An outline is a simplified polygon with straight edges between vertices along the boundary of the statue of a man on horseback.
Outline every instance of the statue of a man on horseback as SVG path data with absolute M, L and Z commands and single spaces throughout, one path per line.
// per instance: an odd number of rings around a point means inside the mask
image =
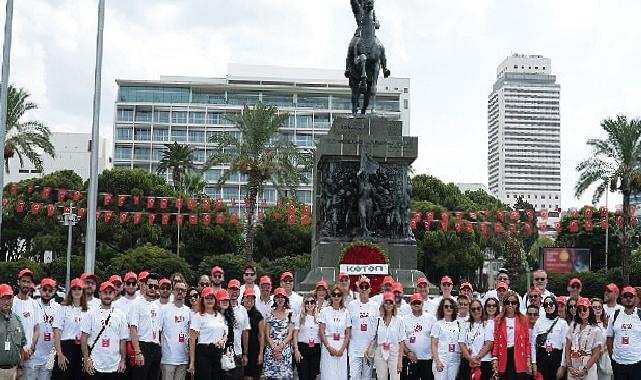
M 378 76 L 381 68 L 385 77 L 389 77 L 390 71 L 387 67 L 385 49 L 376 36 L 375 31 L 380 25 L 375 15 L 374 8 L 374 0 L 350 0 L 353 13 L 357 23 L 357 29 L 349 45 L 347 54 L 345 76 L 349 79 L 349 83 L 352 93 L 352 114 L 358 114 L 360 94 L 364 95 L 361 113 L 365 114 L 370 103 L 373 113 L 375 106 Z

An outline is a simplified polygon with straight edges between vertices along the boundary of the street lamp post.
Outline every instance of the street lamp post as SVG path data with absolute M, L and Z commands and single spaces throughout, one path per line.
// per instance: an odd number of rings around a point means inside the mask
M 71 271 L 71 255 L 73 232 L 73 228 L 78 222 L 79 218 L 74 212 L 74 207 L 72 202 L 69 207 L 69 211 L 64 213 L 59 219 L 62 224 L 68 226 L 66 267 L 65 290 L 67 291 L 69 290 Z

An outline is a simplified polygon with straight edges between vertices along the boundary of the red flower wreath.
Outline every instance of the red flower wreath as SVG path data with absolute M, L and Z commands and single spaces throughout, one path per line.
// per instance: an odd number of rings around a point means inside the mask
M 351 244 L 343 249 L 339 264 L 387 264 L 389 261 L 381 248 L 371 243 L 363 241 L 359 241 Z M 366 275 L 370 279 L 371 287 L 370 295 L 375 295 L 380 291 L 384 277 L 384 275 Z M 350 275 L 350 289 L 356 290 L 356 283 L 359 277 L 358 275 Z

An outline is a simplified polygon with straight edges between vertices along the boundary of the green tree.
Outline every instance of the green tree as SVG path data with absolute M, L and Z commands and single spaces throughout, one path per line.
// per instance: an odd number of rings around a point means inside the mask
M 168 279 L 173 272 L 181 272 L 189 283 L 193 283 L 194 279 L 194 274 L 191 268 L 184 259 L 173 254 L 168 250 L 148 244 L 131 249 L 124 254 L 113 259 L 107 269 L 107 273 L 114 273 L 123 274 L 130 271 L 139 272 L 144 271 L 154 272 Z
M 9 84 L 7 91 L 7 105 L 6 138 L 4 149 L 5 170 L 9 172 L 8 165 L 10 159 L 17 155 L 20 162 L 21 167 L 23 167 L 25 158 L 34 164 L 35 168 L 42 171 L 43 167 L 41 156 L 38 152 L 39 149 L 51 157 L 55 157 L 55 151 L 53 146 L 50 141 L 51 132 L 42 122 L 37 120 L 21 121 L 23 117 L 28 111 L 32 111 L 38 109 L 37 104 L 28 100 L 30 94 L 24 89 L 17 89 Z
M 196 150 L 196 148 L 186 145 L 182 145 L 175 142 L 172 144 L 165 144 L 167 150 L 163 151 L 157 170 L 158 174 L 168 171 L 172 173 L 172 179 L 175 189 L 179 190 L 183 189 L 184 183 L 183 185 L 184 176 L 190 171 L 195 169 L 193 154 Z
M 289 117 L 287 113 L 279 114 L 276 107 L 258 103 L 252 108 L 245 106 L 243 112 L 228 117 L 240 131 L 241 137 L 237 138 L 229 134 L 215 135 L 210 141 L 219 145 L 217 153 L 210 157 L 206 163 L 205 168 L 221 164 L 229 164 L 229 169 L 225 171 L 218 184 L 223 185 L 232 174 L 239 173 L 247 177 L 247 189 L 250 201 L 248 211 L 251 216 L 247 219 L 245 231 L 246 235 L 245 254 L 248 261 L 253 261 L 254 237 L 254 221 L 257 198 L 262 191 L 266 181 L 271 181 L 280 192 L 285 186 L 293 191 L 296 186 L 307 180 L 299 168 L 307 166 L 310 158 L 308 153 L 299 151 L 295 145 L 279 132 L 285 121 Z
M 184 177 L 183 182 L 183 186 L 181 190 L 183 194 L 192 197 L 200 197 L 205 196 L 205 189 L 207 185 L 207 181 L 203 179 L 202 173 L 198 172 L 188 172 Z
M 311 224 L 304 225 L 299 223 L 292 224 L 288 224 L 287 219 L 289 201 L 285 200 L 280 207 L 276 206 L 269 208 L 266 212 L 266 218 L 256 227 L 255 234 L 255 252 L 261 257 L 272 259 L 288 256 L 296 256 L 304 254 L 309 254 L 311 250 Z M 305 204 L 291 200 L 291 202 L 295 202 L 296 212 L 300 215 Z M 281 216 L 280 220 L 275 220 L 278 212 Z
M 539 258 L 540 248 L 551 247 L 555 247 L 555 241 L 547 236 L 541 236 L 533 243 L 528 252 L 531 260 L 537 262 L 538 262 Z
M 630 218 L 629 209 L 631 192 L 641 189 L 641 120 L 637 119 L 629 120 L 623 115 L 619 115 L 614 119 L 607 118 L 601 122 L 601 127 L 608 136 L 604 139 L 589 139 L 586 144 L 593 148 L 593 156 L 580 163 L 576 168 L 581 174 L 575 188 L 576 198 L 580 197 L 592 184 L 598 184 L 593 194 L 593 203 L 597 203 L 605 191 L 620 191 L 623 196 L 623 210 L 624 226 L 620 236 L 622 243 L 622 273 L 625 283 L 629 283 L 630 275 L 629 257 L 630 253 L 630 235 L 634 227 L 630 225 Z

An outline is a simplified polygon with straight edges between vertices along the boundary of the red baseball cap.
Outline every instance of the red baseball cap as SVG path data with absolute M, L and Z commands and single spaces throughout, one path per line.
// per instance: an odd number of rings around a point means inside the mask
M 395 282 L 392 286 L 392 292 L 399 292 L 403 293 L 404 291 L 404 289 L 401 283 L 399 282 Z
M 326 281 L 322 280 L 321 280 L 317 282 L 315 287 L 317 290 L 320 286 L 320 288 L 325 288 L 323 289 L 328 290 L 328 283 Z
M 123 282 L 121 276 L 117 274 L 113 274 L 115 275 L 110 276 L 109 281 L 113 283 L 115 283 L 117 282 L 122 284 Z
M 451 278 L 447 275 L 446 275 L 442 277 L 440 281 L 440 284 L 449 283 L 449 284 L 453 284 L 453 282 Z
M 149 272 L 145 271 L 141 271 L 143 272 L 140 272 L 137 279 L 139 282 L 144 281 L 145 281 L 147 277 L 149 274 Z
M 256 297 L 256 295 L 254 289 L 250 287 L 249 287 L 245 289 L 243 293 L 243 297 Z
M 276 288 L 273 293 L 274 296 L 282 296 L 287 297 L 286 292 L 284 288 Z
M 637 292 L 635 288 L 633 287 L 628 286 L 623 288 L 622 294 L 629 293 L 636 297 L 637 296 Z
M 229 281 L 228 284 L 227 288 L 229 289 L 233 288 L 238 289 L 240 289 L 241 285 L 238 279 L 233 279 Z
M 473 287 L 471 283 L 469 282 L 464 282 L 460 284 L 460 289 L 464 289 L 466 288 L 470 290 L 471 291 L 473 291 Z
M 84 281 L 79 278 L 74 278 L 76 279 L 71 280 L 70 284 L 70 288 L 77 287 L 84 289 L 85 285 Z
M 115 291 L 115 287 L 112 282 L 106 281 L 102 283 L 101 282 L 99 289 L 100 292 L 103 292 L 110 288 Z
M 338 279 L 341 280 L 345 278 L 349 279 L 349 275 L 345 272 L 340 272 L 338 276 Z
M 290 272 L 283 272 L 280 277 L 281 282 L 282 281 L 287 278 L 288 278 L 288 277 L 293 279 L 293 274 Z
M 422 277 L 418 279 L 416 283 L 416 287 L 417 287 L 422 284 L 429 285 L 429 282 L 426 277 Z
M 272 284 L 270 276 L 264 275 L 260 278 L 259 285 L 267 284 L 271 285 Z
M 95 274 L 91 273 L 82 273 L 80 277 L 81 280 L 86 281 L 90 279 L 91 279 L 95 282 L 97 282 L 97 277 Z
M 383 298 L 383 302 L 388 301 L 395 301 L 394 296 L 392 292 L 385 292 Z
M 14 297 L 13 290 L 10 285 L 6 284 L 0 284 L 0 298 L 3 298 L 9 296 Z
M 541 295 L 541 291 L 540 289 L 536 287 L 533 287 L 528 290 L 528 294 L 530 292 L 534 292 L 538 294 L 539 295 Z
M 566 304 L 567 302 L 567 297 L 563 296 L 558 296 L 557 298 L 556 296 L 557 303 L 562 304 Z
M 224 270 L 219 266 L 213 266 L 210 273 L 212 274 L 216 273 L 220 273 L 224 274 Z
M 612 283 L 605 285 L 606 290 L 607 290 L 612 293 L 616 294 L 618 297 L 619 293 L 619 289 L 617 285 L 613 283 Z
M 420 293 L 415 293 L 411 296 L 410 301 L 410 303 L 417 301 L 423 302 L 423 299 Z
M 361 275 L 357 282 L 358 286 L 359 285 L 363 283 L 371 284 L 371 283 L 370 279 L 366 276 L 363 275 L 362 277 Z
M 131 280 L 137 281 L 137 277 L 136 273 L 132 272 L 127 272 L 124 277 L 124 281 L 127 282 Z
M 508 286 L 504 281 L 500 281 L 496 283 L 496 287 L 497 291 L 499 289 L 508 290 Z
M 571 281 L 570 279 L 568 285 L 571 286 L 575 284 L 579 284 L 577 285 L 582 286 L 582 281 L 581 283 L 580 279 L 576 278 L 572 278 Z
M 382 284 L 384 285 L 388 284 L 392 285 L 394 284 L 394 280 L 391 275 L 386 275 L 388 276 L 385 276 L 383 281 Z
M 34 280 L 34 276 L 32 271 L 28 268 L 23 268 L 25 269 L 20 270 L 18 274 L 18 280 L 19 280 L 24 276 L 28 275 L 31 277 L 32 281 Z
M 224 289 L 219 289 L 215 294 L 217 300 L 220 301 L 225 300 L 229 300 L 230 297 L 228 291 Z
M 216 290 L 210 287 L 207 287 L 202 290 L 201 295 L 202 298 L 206 298 L 210 296 L 216 296 Z
M 45 278 L 41 280 L 40 286 L 43 287 L 48 286 L 52 288 L 52 289 L 56 289 L 56 281 L 50 278 Z
M 171 281 L 168 279 L 164 278 L 160 280 L 158 286 L 159 284 L 159 288 L 160 287 L 164 285 L 170 285 L 171 287 Z
M 576 305 L 578 307 L 584 306 L 585 307 L 591 307 L 591 303 L 589 299 L 584 297 L 582 297 L 578 299 Z

